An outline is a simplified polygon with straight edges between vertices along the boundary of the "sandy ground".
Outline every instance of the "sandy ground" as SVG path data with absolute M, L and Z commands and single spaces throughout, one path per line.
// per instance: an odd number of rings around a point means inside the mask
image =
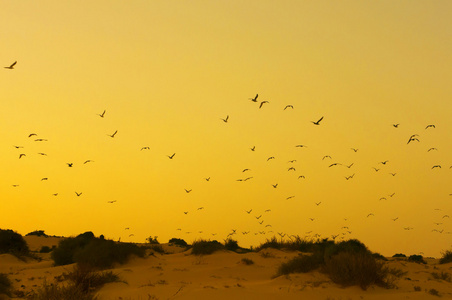
M 452 299 L 452 283 L 442 280 L 437 280 L 432 277 L 433 272 L 447 272 L 452 274 L 452 263 L 439 265 L 437 259 L 427 259 L 427 265 L 392 259 L 387 262 L 387 266 L 398 268 L 408 273 L 395 281 L 396 288 L 388 289 L 372 286 L 365 291 L 358 287 L 343 288 L 333 282 L 325 275 L 319 272 L 274 277 L 278 267 L 282 263 L 300 254 L 296 252 L 286 252 L 273 249 L 263 250 L 258 253 L 248 253 L 240 254 L 228 251 L 221 251 L 207 256 L 195 256 L 190 254 L 191 250 L 186 251 L 176 246 L 163 245 L 168 254 L 155 253 L 145 258 L 132 257 L 128 263 L 115 267 L 113 271 L 118 274 L 122 281 L 105 285 L 97 294 L 99 300 L 115 299 L 132 300 L 165 299 L 320 299 L 324 300 L 373 299 L 438 299 L 428 292 L 432 289 L 437 290 L 443 299 Z M 72 270 L 73 265 L 54 267 L 49 254 L 39 254 L 41 261 L 32 260 L 22 261 L 9 254 L 2 254 L 0 258 L 0 273 L 6 273 L 13 282 L 15 289 L 28 292 L 39 287 L 45 280 L 49 283 L 53 282 L 55 277 Z M 25 238 L 32 250 L 37 250 L 45 245 L 50 247 L 57 244 L 60 238 L 49 238 L 29 236 Z M 243 258 L 251 259 L 255 264 L 247 265 L 242 262 Z M 415 291 L 414 286 L 420 287 L 421 291 Z

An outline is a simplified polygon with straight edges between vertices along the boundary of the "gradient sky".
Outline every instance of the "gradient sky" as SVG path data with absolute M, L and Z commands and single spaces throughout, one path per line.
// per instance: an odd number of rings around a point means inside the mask
M 398 253 L 438 256 L 451 247 L 452 217 L 452 84 L 452 38 L 452 1 L 113 1 L 4 1 L 0 2 L 0 55 L 2 67 L 18 62 L 13 70 L 1 68 L 0 153 L 0 228 L 13 229 L 23 234 L 36 230 L 45 230 L 47 234 L 70 236 L 89 230 L 115 240 L 141 242 L 151 235 L 164 242 L 175 236 L 190 242 L 197 238 L 223 239 L 236 228 L 234 238 L 243 246 L 256 245 L 277 234 L 361 239 L 371 250 L 387 255 Z M 420 140 L 406 144 L 413 133 Z M 248 100 L 258 94 L 258 104 Z M 319 126 L 311 123 L 325 116 Z M 105 118 L 98 116 L 106 109 Z

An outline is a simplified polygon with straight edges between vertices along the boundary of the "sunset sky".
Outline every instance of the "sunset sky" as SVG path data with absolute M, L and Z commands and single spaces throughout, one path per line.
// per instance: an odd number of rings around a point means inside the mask
M 90 231 L 114 240 L 144 242 L 148 236 L 158 236 L 160 243 L 176 236 L 190 242 L 197 238 L 224 240 L 231 232 L 241 246 L 256 245 L 278 233 L 306 237 L 358 238 L 371 249 L 388 256 L 399 252 L 437 257 L 452 246 L 452 1 L 144 1 L 6 1 L 0 1 L 0 106 L 0 228 L 26 233 L 43 229 L 47 234 L 68 236 Z M 406 143 L 415 133 L 418 140 Z M 13 69 L 3 68 L 17 61 Z M 319 125 L 312 124 L 324 116 Z M 250 101 L 258 94 L 257 103 Z

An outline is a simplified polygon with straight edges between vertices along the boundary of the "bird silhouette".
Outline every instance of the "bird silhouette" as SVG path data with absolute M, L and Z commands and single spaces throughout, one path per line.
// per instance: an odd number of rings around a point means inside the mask
M 257 95 L 253 98 L 250 98 L 248 99 L 254 102 L 257 102 L 258 94 L 255 94 Z
M 228 122 L 229 116 L 228 114 L 227 117 L 225 119 L 219 118 L 222 120 L 226 123 Z
M 101 114 L 97 114 L 102 118 L 104 118 L 106 111 L 105 109 Z
M 267 161 L 272 160 L 270 159 L 274 159 L 276 158 L 272 156 L 268 158 Z
M 358 150 L 359 149 L 353 148 L 350 149 L 352 150 L 356 153 Z
M 203 178 L 207 181 L 210 181 L 210 177 L 206 178 Z
M 19 159 L 23 157 L 24 156 L 26 156 L 26 154 L 23 154 L 23 153 L 19 155 Z
M 327 155 L 326 155 L 321 159 L 323 160 L 327 158 L 332 159 L 331 156 Z
M 107 135 L 110 136 L 112 138 L 114 138 L 118 131 L 117 130 L 111 135 Z
M 150 150 L 150 147 L 146 146 L 144 148 L 143 146 L 140 150 L 140 151 L 145 150 Z
M 441 165 L 434 165 L 434 167 L 433 165 L 431 169 L 437 168 L 441 168 Z
M 48 155 L 45 153 L 40 152 L 41 153 L 37 153 L 39 154 L 37 155 L 46 156 Z
M 285 110 L 288 108 L 293 108 L 291 109 L 295 108 L 291 105 L 286 105 L 284 109 Z
M 10 65 L 10 66 L 5 67 L 3 68 L 10 69 L 14 69 L 14 67 L 17 63 L 17 61 L 15 61 L 15 62 Z
M 13 146 L 17 149 L 24 148 L 23 146 Z
M 251 149 L 250 147 L 251 151 L 255 151 L 255 147 L 254 145 Z
M 319 206 L 322 202 L 316 202 L 315 204 L 317 205 L 315 206 Z
M 379 163 L 385 165 L 386 165 L 386 163 L 390 162 L 387 160 Z
M 173 159 L 176 153 L 174 153 L 170 156 L 171 155 L 167 155 L 167 156 L 169 159 Z
M 252 211 L 252 209 L 251 209 L 248 211 L 244 210 L 248 213 L 246 214 L 250 214 Z
M 277 188 L 278 184 L 272 184 L 273 188 Z
M 391 125 L 396 128 L 399 128 L 397 127 L 401 124 L 398 123 L 396 124 Z
M 37 136 L 37 134 L 33 133 L 32 133 L 28 135 L 28 137 Z
M 314 121 L 310 121 L 315 125 L 320 125 L 320 123 L 323 119 L 325 117 L 322 116 L 319 120 L 315 122 Z
M 433 150 L 437 150 L 439 149 L 433 147 L 427 150 L 429 151 L 426 152 L 429 152 Z
M 113 200 L 112 201 L 108 201 L 106 202 L 112 204 L 116 202 L 117 202 L 117 200 Z
M 190 190 L 184 189 L 186 193 L 190 193 L 192 190 L 191 188 Z
M 428 125 L 424 128 L 426 129 L 431 128 L 435 128 L 437 127 L 433 124 L 429 124 L 431 125 Z
M 259 106 L 259 109 L 264 105 L 262 104 L 269 103 L 268 101 L 262 101 Z
M 82 192 L 78 193 L 79 192 L 75 192 L 78 197 L 82 195 Z
M 65 163 L 69 166 L 67 167 L 73 167 L 73 163 Z
M 87 160 L 83 163 L 86 164 L 91 162 L 95 162 L 91 160 Z

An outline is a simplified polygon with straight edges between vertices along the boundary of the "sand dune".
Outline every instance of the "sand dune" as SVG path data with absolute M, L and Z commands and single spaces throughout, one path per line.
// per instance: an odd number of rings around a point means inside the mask
M 439 265 L 437 259 L 426 259 L 427 264 L 420 264 L 400 259 L 390 258 L 386 265 L 408 272 L 395 281 L 396 288 L 388 289 L 372 286 L 365 291 L 356 286 L 344 288 L 332 282 L 326 275 L 316 271 L 305 273 L 274 277 L 280 264 L 298 255 L 300 252 L 291 252 L 272 249 L 266 249 L 259 252 L 238 253 L 224 250 L 211 255 L 197 256 L 191 254 L 191 250 L 185 250 L 179 247 L 162 244 L 166 254 L 151 253 L 145 258 L 132 257 L 126 264 L 114 266 L 113 271 L 118 274 L 122 282 L 108 283 L 97 292 L 99 300 L 116 299 L 266 299 L 417 299 L 436 299 L 428 292 L 432 289 L 437 290 L 443 299 L 452 298 L 452 283 L 434 279 L 431 273 L 452 272 L 452 263 Z M 72 271 L 74 265 L 54 267 L 49 253 L 39 254 L 41 261 L 30 259 L 24 261 L 8 254 L 0 254 L 0 273 L 6 273 L 13 282 L 14 288 L 26 294 L 42 285 L 46 281 L 47 283 L 54 282 L 56 276 Z M 24 238 L 29 244 L 31 249 L 39 249 L 43 246 L 56 245 L 60 238 L 49 238 L 29 236 Z M 252 260 L 253 264 L 247 265 L 242 261 L 243 257 Z M 420 287 L 420 291 L 415 291 L 415 287 Z

